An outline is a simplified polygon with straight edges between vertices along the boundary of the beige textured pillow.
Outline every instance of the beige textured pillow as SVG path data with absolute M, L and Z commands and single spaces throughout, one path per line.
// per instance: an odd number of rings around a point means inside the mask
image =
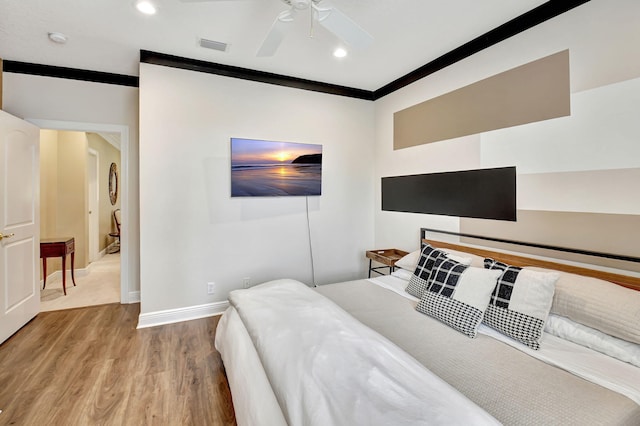
M 471 260 L 470 266 L 482 268 L 484 267 L 484 257 L 462 251 L 459 251 L 451 249 L 439 249 L 448 254 L 455 256 L 459 258 L 470 258 Z M 460 261 L 454 258 L 453 258 L 455 261 Z
M 602 280 L 568 273 L 560 272 L 560 277 L 557 282 L 551 312 L 568 318 L 579 323 L 624 340 L 640 344 L 640 292 L 630 289 Z M 543 268 L 530 268 L 541 270 Z
M 420 249 L 415 251 L 411 252 L 400 259 L 396 261 L 395 266 L 413 272 L 415 269 L 418 262 L 420 258 Z

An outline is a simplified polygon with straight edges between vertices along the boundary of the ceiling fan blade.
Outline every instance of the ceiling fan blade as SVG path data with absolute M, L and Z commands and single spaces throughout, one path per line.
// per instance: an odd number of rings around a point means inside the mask
M 273 56 L 284 39 L 288 23 L 292 21 L 294 16 L 295 11 L 292 9 L 280 13 L 274 22 L 269 32 L 258 50 L 257 55 L 259 57 L 266 57 Z
M 286 24 L 276 19 L 269 32 L 258 50 L 257 55 L 259 57 L 264 57 L 273 56 L 277 50 L 283 40 L 285 35 L 284 30 L 282 26 Z
M 235 1 L 233 0 L 180 0 L 181 2 L 188 3 L 205 2 L 225 1 Z
M 373 41 L 373 37 L 341 11 L 335 8 L 325 9 L 315 8 L 318 13 L 318 20 L 324 27 L 346 43 L 357 49 L 363 49 L 369 46 Z

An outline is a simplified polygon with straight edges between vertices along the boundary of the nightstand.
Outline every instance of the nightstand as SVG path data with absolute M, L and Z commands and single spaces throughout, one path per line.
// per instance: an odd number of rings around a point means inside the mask
M 397 249 L 380 249 L 378 250 L 370 250 L 366 252 L 366 257 L 369 258 L 369 271 L 368 276 L 370 279 L 372 271 L 384 276 L 384 274 L 378 270 L 389 268 L 389 273 L 393 272 L 395 268 L 395 263 L 400 259 L 410 253 Z M 384 266 L 373 267 L 372 264 L 373 260 L 384 265 Z

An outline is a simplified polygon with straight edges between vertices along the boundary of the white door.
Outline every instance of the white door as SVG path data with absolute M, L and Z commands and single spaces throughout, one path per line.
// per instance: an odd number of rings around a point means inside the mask
M 38 314 L 40 305 L 39 274 L 39 128 L 0 110 L 0 233 L 2 237 L 0 241 L 0 344 Z
M 87 171 L 88 187 L 88 235 L 89 261 L 93 262 L 99 259 L 99 191 L 99 155 L 97 151 L 90 149 L 88 151 Z

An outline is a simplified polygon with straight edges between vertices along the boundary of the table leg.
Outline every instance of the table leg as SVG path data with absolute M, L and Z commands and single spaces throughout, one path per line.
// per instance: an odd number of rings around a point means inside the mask
M 75 252 L 71 252 L 71 274 L 73 285 L 76 286 L 74 275 L 74 262 Z
M 43 258 L 43 277 L 44 275 L 43 284 L 43 290 L 45 289 L 46 285 L 47 271 L 46 262 L 46 258 Z
M 62 256 L 62 276 L 63 290 L 65 296 L 66 294 L 66 254 Z
M 372 259 L 369 260 L 369 265 L 368 278 L 371 278 L 371 271 L 372 263 Z

